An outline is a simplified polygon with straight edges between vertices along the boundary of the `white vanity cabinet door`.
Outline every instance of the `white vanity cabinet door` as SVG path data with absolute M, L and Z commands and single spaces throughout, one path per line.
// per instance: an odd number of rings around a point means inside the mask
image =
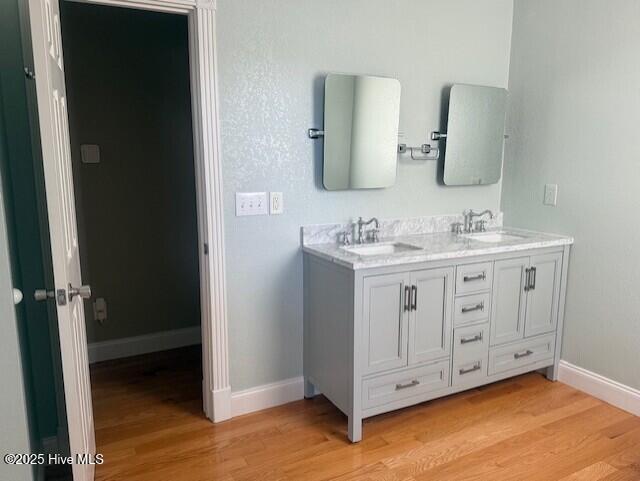
M 363 328 L 364 374 L 369 374 L 406 366 L 408 359 L 408 322 L 409 316 L 408 291 L 405 287 L 410 288 L 410 275 L 406 273 L 373 276 L 364 278 L 363 307 Z
M 530 275 L 531 285 L 528 292 L 525 327 L 525 336 L 529 337 L 551 332 L 556 330 L 558 311 L 558 298 L 562 256 L 561 252 L 545 255 L 531 256 L 530 261 L 530 267 L 532 271 Z
M 522 339 L 524 334 L 527 294 L 525 290 L 526 276 L 526 271 L 529 265 L 529 257 L 518 258 L 496 261 L 494 267 L 494 278 L 492 300 L 491 327 L 491 346 Z
M 417 271 L 411 273 L 411 282 L 413 291 L 409 321 L 409 364 L 411 365 L 438 359 L 449 356 L 451 351 L 452 314 L 454 271 L 453 267 Z

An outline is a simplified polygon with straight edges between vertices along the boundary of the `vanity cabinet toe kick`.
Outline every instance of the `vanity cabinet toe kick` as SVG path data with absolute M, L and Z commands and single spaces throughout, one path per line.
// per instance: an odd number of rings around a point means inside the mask
M 348 416 L 348 437 L 353 443 L 362 440 L 362 419 L 529 372 L 544 369 L 548 379 L 556 381 L 560 354 L 566 283 L 570 245 L 420 263 L 354 270 L 306 252 L 304 256 L 304 362 L 305 398 L 322 393 Z

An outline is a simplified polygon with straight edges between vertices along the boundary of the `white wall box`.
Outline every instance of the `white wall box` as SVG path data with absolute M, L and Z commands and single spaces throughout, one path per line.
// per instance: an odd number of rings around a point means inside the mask
M 320 391 L 348 416 L 348 438 L 355 443 L 362 438 L 362 419 L 545 367 L 548 379 L 556 380 L 560 353 L 565 286 L 570 245 L 447 260 L 357 269 L 349 268 L 308 252 L 304 253 L 304 369 L 306 398 Z

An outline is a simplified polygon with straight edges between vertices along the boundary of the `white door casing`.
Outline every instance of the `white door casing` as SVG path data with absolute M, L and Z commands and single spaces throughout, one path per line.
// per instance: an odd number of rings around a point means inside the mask
M 189 47 L 190 65 L 199 244 L 203 364 L 203 401 L 205 415 L 216 423 L 231 418 L 231 392 L 229 376 L 228 332 L 227 323 L 222 191 L 222 171 L 220 154 L 215 31 L 216 21 L 215 0 L 75 0 L 81 2 L 149 10 L 187 15 L 189 20 Z M 77 241 L 69 141 L 59 16 L 58 0 L 29 0 L 39 114 L 48 203 L 49 222 L 58 226 L 55 236 L 66 228 L 71 234 L 74 256 L 77 262 Z M 61 179 L 55 178 L 57 129 L 53 95 L 54 90 L 58 90 L 58 102 L 64 98 L 60 122 L 64 147 L 60 144 L 61 159 L 66 159 L 68 188 Z M 55 264 L 54 275 L 57 287 L 67 286 L 66 280 L 59 279 L 58 272 L 68 276 L 67 270 L 56 254 L 63 251 L 64 239 L 52 239 L 52 256 Z M 85 328 L 82 301 L 74 299 L 68 311 L 76 304 L 81 304 L 75 312 Z M 47 23 L 47 1 L 57 16 Z M 73 286 L 80 285 L 79 263 L 72 279 Z M 86 356 L 86 334 L 84 329 L 76 335 L 82 336 Z M 89 445 L 93 445 L 93 428 L 87 435 Z M 53 59 L 51 51 L 56 52 L 59 58 Z M 74 474 L 74 480 L 85 479 Z M 56 65 L 50 64 L 49 58 L 56 61 Z M 63 216 L 64 209 L 68 210 L 67 217 Z M 61 350 L 64 343 L 61 332 Z M 56 36 L 48 36 L 56 30 Z M 65 392 L 70 388 L 65 383 Z
M 83 299 L 79 296 L 68 298 L 69 288 L 82 286 L 73 186 L 63 58 L 59 8 L 58 0 L 29 0 L 30 19 L 36 80 L 36 87 L 50 235 L 55 286 L 60 345 L 71 454 L 75 456 L 95 455 L 95 441 Z M 95 468 L 93 464 L 73 462 L 73 476 L 75 481 L 93 481 Z

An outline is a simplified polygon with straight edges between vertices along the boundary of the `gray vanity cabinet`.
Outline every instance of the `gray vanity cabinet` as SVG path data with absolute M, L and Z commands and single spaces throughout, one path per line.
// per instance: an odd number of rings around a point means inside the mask
M 491 346 L 497 345 L 555 331 L 557 324 L 558 300 L 562 256 L 560 252 L 496 261 L 494 267 L 494 279 L 492 303 L 491 336 Z
M 421 270 L 409 273 L 393 274 L 365 277 L 363 281 L 363 344 L 366 348 L 363 354 L 364 365 L 362 370 L 366 375 L 409 365 L 414 365 L 450 356 L 451 347 L 451 314 L 453 267 L 446 268 Z
M 558 253 L 544 255 L 532 256 L 530 260 L 530 268 L 534 269 L 531 281 L 533 287 L 527 291 L 527 303 L 525 325 L 525 337 L 529 337 L 552 332 L 556 330 L 558 313 L 558 296 L 560 281 L 562 255 Z
M 496 261 L 494 265 L 494 276 L 492 302 L 491 331 L 491 345 L 496 345 L 521 339 L 523 337 L 526 311 L 526 294 L 527 270 L 529 266 L 529 257 L 524 257 Z
M 406 366 L 408 361 L 408 334 L 410 291 L 410 275 L 406 273 L 366 277 L 363 282 L 363 344 L 366 348 L 363 353 L 363 359 L 364 363 L 363 372 L 369 374 Z
M 561 348 L 562 324 L 569 249 L 569 245 L 555 246 L 480 255 L 354 268 L 308 252 L 304 253 L 304 390 L 307 398 L 320 392 L 348 416 L 348 438 L 357 443 L 362 437 L 362 420 L 366 418 L 527 372 L 544 369 L 549 379 L 556 380 Z
M 409 364 L 417 364 L 450 356 L 451 351 L 451 329 L 452 316 L 451 311 L 453 295 L 453 267 L 416 271 L 411 274 L 412 294 L 410 306 L 409 329 Z

